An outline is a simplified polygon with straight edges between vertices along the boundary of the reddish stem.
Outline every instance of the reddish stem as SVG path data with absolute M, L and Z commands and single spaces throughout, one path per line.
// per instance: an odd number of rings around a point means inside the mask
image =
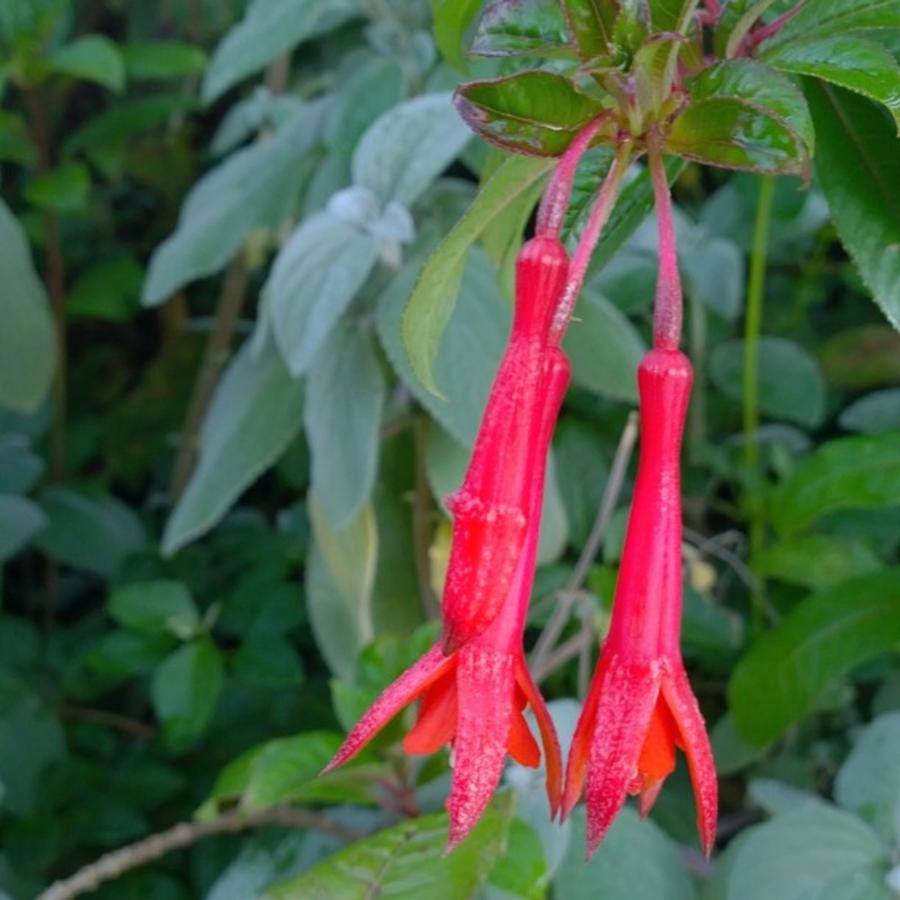
M 654 345 L 657 349 L 678 350 L 682 328 L 682 294 L 678 266 L 676 241 L 673 222 L 671 196 L 662 154 L 658 147 L 650 147 L 648 155 L 650 172 L 653 185 L 659 235 L 659 264 L 654 313 Z
M 794 6 L 768 24 L 761 27 L 752 33 L 749 38 L 749 45 L 751 53 L 763 42 L 777 34 L 781 29 L 785 25 L 796 16 L 804 4 L 802 0 Z
M 600 189 L 571 261 L 567 280 L 554 315 L 549 335 L 549 343 L 556 346 L 561 342 L 584 282 L 590 260 L 603 229 L 615 204 L 620 186 L 631 160 L 630 145 L 624 144 L 618 148 L 611 167 Z
M 589 123 L 575 138 L 559 160 L 549 185 L 543 196 L 538 212 L 535 235 L 559 238 L 569 204 L 572 187 L 579 162 L 602 125 L 608 119 L 609 113 L 604 113 Z

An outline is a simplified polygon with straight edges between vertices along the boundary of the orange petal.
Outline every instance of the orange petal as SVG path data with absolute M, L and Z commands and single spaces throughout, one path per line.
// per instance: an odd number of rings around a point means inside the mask
M 672 773 L 675 767 L 675 746 L 678 735 L 677 726 L 663 697 L 660 696 L 654 709 L 638 761 L 638 770 L 644 782 L 662 780 Z
M 508 743 L 508 753 L 517 762 L 525 767 L 535 768 L 539 765 L 541 758 L 540 750 L 525 720 L 522 711 L 513 711 L 510 732 Z
M 454 673 L 448 673 L 432 685 L 423 696 L 416 723 L 403 741 L 403 749 L 410 754 L 429 754 L 435 752 L 450 741 L 456 733 L 457 713 L 457 688 Z

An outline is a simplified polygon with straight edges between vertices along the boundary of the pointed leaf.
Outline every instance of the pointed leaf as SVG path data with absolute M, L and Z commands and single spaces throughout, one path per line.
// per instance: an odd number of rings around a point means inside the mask
M 570 50 L 570 46 L 567 25 L 558 0 L 490 0 L 482 15 L 475 36 L 471 52 L 482 56 L 537 55 L 543 57 Z
M 806 91 L 815 123 L 819 144 L 816 160 L 816 173 L 827 198 L 838 233 L 874 298 L 893 326 L 900 331 L 900 153 L 895 152 L 897 139 L 888 119 L 864 98 L 826 84 L 809 82 Z
M 894 568 L 859 577 L 812 596 L 795 606 L 780 624 L 757 640 L 736 667 L 728 686 L 729 705 L 739 732 L 754 743 L 763 744 L 778 738 L 788 726 L 813 711 L 818 700 L 833 681 L 862 663 L 890 650 L 900 639 L 900 569 Z
M 530 155 L 557 156 L 565 150 L 575 135 L 600 112 L 601 106 L 596 100 L 578 89 L 571 79 L 554 72 L 535 70 L 497 79 L 461 84 L 456 96 L 457 107 L 465 122 L 484 139 L 501 147 Z
M 711 165 L 757 172 L 806 174 L 815 137 L 808 110 L 802 94 L 791 82 L 760 63 L 745 59 L 726 61 L 707 69 L 688 83 L 691 103 L 673 122 L 667 147 L 670 152 Z
M 113 41 L 102 35 L 84 35 L 56 51 L 50 58 L 49 62 L 52 69 L 57 72 L 81 79 L 95 82 L 117 93 L 123 90 L 125 83 L 125 66 L 120 49 Z
M 473 21 L 481 5 L 481 0 L 431 0 L 433 20 L 433 28 L 437 45 L 446 60 L 459 69 L 465 69 L 465 53 L 462 45 L 466 31 Z
M 561 4 L 568 23 L 571 35 L 578 49 L 582 61 L 591 61 L 608 53 L 613 40 L 613 32 L 620 5 L 619 0 L 561 0 Z

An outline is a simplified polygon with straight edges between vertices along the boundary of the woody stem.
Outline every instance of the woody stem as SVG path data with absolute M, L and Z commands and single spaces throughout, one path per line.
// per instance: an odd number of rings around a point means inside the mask
M 658 349 L 675 350 L 679 347 L 682 328 L 683 309 L 681 284 L 678 269 L 677 248 L 672 215 L 671 197 L 662 154 L 659 148 L 651 146 L 648 153 L 649 167 L 653 186 L 659 233 L 659 264 L 653 320 L 654 346 Z
M 599 191 L 570 263 L 568 277 L 554 315 L 549 335 L 549 344 L 554 345 L 561 343 L 582 287 L 591 258 L 603 229 L 615 204 L 623 178 L 631 161 L 631 145 L 626 143 L 618 147 L 613 162 Z

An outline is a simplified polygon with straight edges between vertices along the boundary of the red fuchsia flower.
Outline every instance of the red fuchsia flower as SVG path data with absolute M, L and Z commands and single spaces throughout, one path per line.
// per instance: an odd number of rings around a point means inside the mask
M 686 753 L 697 804 L 698 827 L 704 851 L 709 855 L 714 840 L 717 809 L 716 774 L 704 722 L 684 670 L 680 650 L 680 626 L 682 602 L 681 517 L 679 459 L 682 433 L 692 380 L 692 369 L 686 357 L 677 350 L 652 350 L 640 364 L 641 446 L 638 474 L 616 590 L 610 629 L 576 730 L 569 758 L 563 802 L 564 816 L 575 806 L 587 778 L 588 848 L 591 854 L 602 840 L 629 793 L 638 795 L 641 814 L 648 814 L 666 778 L 674 770 L 676 746 Z
M 402 742 L 407 753 L 431 753 L 448 743 L 453 745 L 454 761 L 451 790 L 446 804 L 450 818 L 449 849 L 459 843 L 477 823 L 499 782 L 507 754 L 524 766 L 536 767 L 542 754 L 523 717 L 525 705 L 530 706 L 535 716 L 543 745 L 547 778 L 547 790 L 552 816 L 558 811 L 563 769 L 558 741 L 549 713 L 526 667 L 522 649 L 522 636 L 533 583 L 543 489 L 543 477 L 531 481 L 523 512 L 529 524 L 523 548 L 500 612 L 483 632 L 447 656 L 437 644 L 383 692 L 350 733 L 325 771 L 330 770 L 352 758 L 405 706 L 417 699 L 421 700 L 416 724 Z M 550 347 L 538 362 L 546 377 L 535 439 L 546 455 L 554 424 L 569 381 L 569 364 L 561 351 Z
M 715 838 L 718 793 L 715 769 L 704 721 L 685 673 L 680 650 L 680 628 L 682 608 L 682 533 L 680 480 L 680 451 L 693 374 L 689 360 L 677 349 L 681 331 L 682 303 L 670 198 L 661 155 L 651 152 L 650 157 L 660 235 L 660 261 L 654 320 L 654 345 L 638 368 L 642 444 L 636 483 L 614 598 L 610 629 L 574 735 L 569 757 L 563 799 L 563 816 L 571 811 L 586 785 L 588 854 L 598 847 L 629 794 L 637 794 L 642 815 L 649 813 L 667 776 L 674 770 L 676 747 L 685 752 L 695 795 L 700 840 L 708 856 Z
M 450 653 L 486 630 L 498 615 L 510 591 L 529 529 L 529 495 L 534 483 L 543 484 L 549 435 L 543 444 L 539 436 L 544 399 L 549 389 L 545 361 L 548 349 L 548 336 L 556 305 L 567 277 L 568 257 L 558 238 L 539 236 L 525 243 L 518 257 L 515 313 L 510 339 L 493 384 L 463 484 L 446 502 L 453 516 L 453 532 L 442 604 L 444 650 Z

